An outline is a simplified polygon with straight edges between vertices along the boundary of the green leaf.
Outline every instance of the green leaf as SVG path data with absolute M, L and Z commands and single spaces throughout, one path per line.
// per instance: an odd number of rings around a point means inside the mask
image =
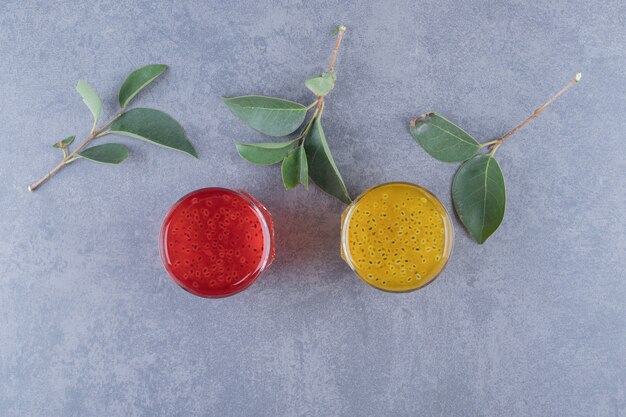
M 187 137 L 182 127 L 177 121 L 167 114 L 158 110 L 146 108 L 136 108 L 126 112 L 114 122 L 112 123 L 108 132 L 132 137 L 148 141 L 156 144 L 162 146 L 187 153 L 197 158 L 197 154 L 193 146 Z
M 463 130 L 440 115 L 435 113 L 428 113 L 411 122 L 410 132 L 414 138 L 424 149 L 428 153 L 434 158 L 444 162 L 462 162 L 474 156 L 481 148 L 479 142 Z
M 223 98 L 223 101 L 236 116 L 251 127 L 269 136 L 285 136 L 294 132 L 303 122 L 307 113 L 307 109 L 304 105 L 291 101 L 278 98 L 259 96 L 243 96 L 232 98 Z
M 98 120 L 102 112 L 102 103 L 96 92 L 85 82 L 83 80 L 79 80 L 77 84 L 76 89 L 81 96 L 84 102 L 90 110 L 94 117 L 94 126 Z
M 299 181 L 308 191 L 308 177 L 309 179 L 308 170 L 308 164 L 306 152 L 304 146 L 300 146 L 299 157 L 300 159 L 299 164 L 300 168 L 299 177 Z
M 75 140 L 75 136 L 70 136 L 66 138 L 57 142 L 53 145 L 54 148 L 58 148 L 61 149 L 66 148 Z
M 111 164 L 118 164 L 125 160 L 128 156 L 128 150 L 124 145 L 113 143 L 104 144 L 95 146 L 86 149 L 76 154 L 79 156 L 96 162 Z
M 477 242 L 484 243 L 490 235 L 494 233 L 501 223 L 505 214 L 506 197 L 504 177 L 497 161 L 492 155 L 477 155 L 463 164 L 454 176 L 452 187 L 452 195 L 455 208 L 460 219 L 471 235 Z
M 282 166 L 282 178 L 286 189 L 288 190 L 295 187 L 300 183 L 304 185 L 308 190 L 308 165 L 306 157 L 306 150 L 301 146 L 291 151 L 283 161 Z
M 306 87 L 310 90 L 317 96 L 324 96 L 328 94 L 335 86 L 336 78 L 334 72 L 325 72 L 320 75 L 312 77 L 306 80 L 305 83 Z
M 235 144 L 240 155 L 242 157 L 252 163 L 260 165 L 269 165 L 277 163 L 283 160 L 287 155 L 295 146 L 296 140 L 291 141 L 272 143 L 248 144 L 235 142 Z
M 300 160 L 300 146 L 287 155 L 283 161 L 281 168 L 281 172 L 282 178 L 284 185 L 287 190 L 291 189 L 297 186 L 299 182 L 299 178 L 300 168 L 299 164 Z
M 122 85 L 119 92 L 119 103 L 121 108 L 125 108 L 132 99 L 144 88 L 164 72 L 168 68 L 166 65 L 158 64 L 154 64 L 145 66 L 134 71 L 128 76 Z
M 346 187 L 334 161 L 330 151 L 319 119 L 316 119 L 304 144 L 308 163 L 309 175 L 315 184 L 324 191 L 349 205 L 352 201 L 347 191 Z

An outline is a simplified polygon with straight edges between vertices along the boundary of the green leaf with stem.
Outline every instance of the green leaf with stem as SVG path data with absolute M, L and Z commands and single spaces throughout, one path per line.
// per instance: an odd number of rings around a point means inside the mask
M 241 157 L 252 163 L 260 165 L 271 165 L 282 161 L 292 149 L 296 146 L 297 140 L 293 140 L 291 141 L 272 143 L 246 144 L 237 142 L 235 143 L 237 150 Z
M 343 202 L 349 205 L 352 201 L 343 180 L 331 154 L 319 117 L 313 120 L 312 126 L 304 142 L 308 164 L 309 175 L 313 181 L 319 188 Z
M 93 124 L 92 131 L 95 130 L 98 121 L 101 115 L 103 107 L 100 99 L 96 92 L 85 82 L 83 80 L 79 80 L 77 84 L 76 89 L 91 112 L 94 118 L 94 122 Z
M 492 155 L 483 154 L 474 157 L 463 164 L 454 176 L 452 187 L 452 196 L 455 209 L 461 221 L 474 239 L 479 243 L 483 243 L 492 235 L 502 222 L 504 216 L 506 203 L 506 195 L 504 177 L 497 161 Z
M 69 137 L 52 145 L 63 150 L 63 159 L 45 175 L 28 186 L 29 191 L 34 191 L 62 169 L 77 159 L 83 158 L 104 163 L 119 163 L 128 157 L 128 149 L 120 144 L 109 144 L 87 147 L 92 141 L 109 134 L 115 133 L 140 139 L 154 143 L 158 145 L 181 151 L 197 157 L 197 153 L 179 123 L 166 113 L 152 109 L 134 109 L 126 112 L 125 107 L 135 95 L 162 73 L 168 67 L 158 64 L 140 68 L 129 75 L 120 90 L 119 97 L 121 108 L 107 121 L 97 128 L 97 124 L 102 112 L 102 104 L 97 94 L 82 80 L 78 82 L 76 88 L 94 116 L 94 124 L 88 136 L 70 152 L 68 148 L 75 138 Z
M 123 145 L 115 143 L 108 143 L 106 144 L 98 145 L 90 147 L 82 151 L 77 153 L 75 158 L 81 157 L 96 162 L 110 164 L 119 164 L 127 158 L 129 153 L 127 148 Z
M 140 91 L 166 71 L 168 65 L 158 64 L 154 64 L 145 66 L 134 71 L 128 76 L 120 88 L 118 100 L 121 108 L 125 108 L 129 103 Z
M 429 154 L 436 159 L 445 162 L 461 162 L 466 160 L 477 154 L 481 150 L 481 145 L 477 140 L 460 128 L 437 113 L 429 113 L 419 117 L 411 122 L 410 131 L 413 137 L 420 146 Z
M 75 136 L 70 136 L 66 138 L 57 142 L 53 145 L 51 145 L 55 148 L 64 149 L 74 142 L 75 138 Z
M 161 146 L 187 153 L 197 158 L 197 154 L 195 149 L 187 137 L 181 125 L 173 118 L 167 114 L 158 110 L 146 108 L 135 108 L 126 112 L 113 122 L 108 130 L 99 135 L 100 136 L 107 134 L 118 134 L 144 140 Z
M 267 135 L 276 137 L 289 135 L 299 128 L 304 121 L 307 111 L 307 107 L 299 103 L 283 99 L 271 97 L 251 95 L 231 98 L 223 98 L 224 103 L 228 106 L 232 113 L 249 126 Z
M 319 76 L 306 79 L 305 84 L 318 98 L 308 106 L 278 98 L 259 96 L 247 96 L 231 98 L 223 98 L 224 102 L 237 117 L 250 126 L 261 132 L 271 136 L 285 136 L 294 132 L 302 125 L 306 118 L 307 111 L 315 107 L 313 115 L 294 141 L 257 145 L 237 143 L 237 149 L 242 157 L 256 164 L 274 164 L 282 157 L 283 161 L 281 173 L 285 187 L 289 189 L 300 183 L 308 187 L 309 177 L 324 191 L 347 204 L 352 202 L 331 154 L 319 119 L 323 112 L 325 96 L 333 89 L 336 78 L 333 72 L 339 47 L 346 30 L 345 26 L 339 26 L 336 32 L 337 36 L 327 72 Z M 296 149 L 296 142 L 300 146 Z
M 504 217 L 506 202 L 505 181 L 499 165 L 494 156 L 500 146 L 520 129 L 537 117 L 550 105 L 570 88 L 581 80 L 581 73 L 577 73 L 568 83 L 545 103 L 534 111 L 528 118 L 498 139 L 480 144 L 462 130 L 435 113 L 427 114 L 412 122 L 411 132 L 416 140 L 431 156 L 444 161 L 461 161 L 471 156 L 459 169 L 453 178 L 452 195 L 455 209 L 461 221 L 473 238 L 480 243 L 484 243 L 498 228 Z M 490 153 L 475 155 L 483 148 L 489 149 Z
M 287 190 L 294 188 L 300 183 L 304 185 L 308 190 L 308 166 L 305 148 L 300 146 L 290 151 L 283 161 L 281 172 L 284 185 Z

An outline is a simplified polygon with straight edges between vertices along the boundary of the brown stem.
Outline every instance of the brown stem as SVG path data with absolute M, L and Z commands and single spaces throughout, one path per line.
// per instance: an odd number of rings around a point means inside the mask
M 28 189 L 31 193 L 35 190 L 42 184 L 46 181 L 53 175 L 66 165 L 66 159 L 64 158 L 61 163 L 60 163 L 53 169 L 47 174 L 39 180 L 32 184 L 28 186 Z
M 346 27 L 342 25 L 338 27 L 337 33 L 337 37 L 334 49 L 331 58 L 328 69 L 328 72 L 332 72 L 334 68 L 335 63 L 338 52 L 338 50 L 345 32 L 346 31 Z
M 313 115 L 309 122 L 305 127 L 302 132 L 299 139 L 299 144 L 302 145 L 306 139 L 306 137 L 316 118 L 321 116 L 324 106 L 324 96 L 318 96 L 318 97 L 315 103 L 315 110 Z M 346 26 L 340 25 L 337 30 L 337 37 L 335 45 L 328 68 L 328 73 L 333 71 L 339 47 L 341 43 L 343 37 L 346 30 Z
M 124 109 L 120 109 L 112 118 L 99 128 L 92 131 L 83 142 L 79 144 L 75 150 L 68 154 L 64 152 L 64 156 L 61 162 L 42 178 L 27 187 L 31 193 L 34 191 L 65 166 L 71 162 L 72 162 L 74 156 L 84 148 L 88 143 L 97 138 L 118 118 L 124 113 Z
M 346 26 L 340 25 L 337 30 L 337 36 L 333 52 L 332 53 L 328 69 L 328 72 L 333 72 L 335 64 L 339 48 L 345 32 L 347 31 Z M 324 101 L 324 96 L 319 96 L 317 105 L 316 110 L 320 111 L 323 109 Z
M 577 73 L 571 81 L 567 84 L 544 104 L 535 110 L 528 118 L 505 134 L 505 135 L 498 139 L 494 141 L 491 150 L 491 154 L 494 154 L 504 141 L 514 134 L 523 127 L 538 116 L 549 106 L 568 90 L 568 89 L 579 82 L 581 78 L 581 73 Z

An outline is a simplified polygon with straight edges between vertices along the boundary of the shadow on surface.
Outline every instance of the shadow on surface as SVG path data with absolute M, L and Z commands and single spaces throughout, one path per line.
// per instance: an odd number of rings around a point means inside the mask
M 307 276 L 336 275 L 341 272 L 349 272 L 349 268 L 345 265 L 340 256 L 340 222 L 343 206 L 336 204 L 312 204 L 305 206 L 281 203 L 280 207 L 275 205 L 272 211 L 275 224 L 276 248 L 276 263 L 275 267 L 288 275 Z

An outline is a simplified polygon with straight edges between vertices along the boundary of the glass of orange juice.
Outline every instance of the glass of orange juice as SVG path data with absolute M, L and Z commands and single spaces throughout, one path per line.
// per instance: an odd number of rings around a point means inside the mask
M 342 216 L 341 245 L 341 257 L 363 281 L 380 290 L 391 292 L 409 292 L 423 287 L 433 281 L 443 270 L 451 254 L 454 238 L 454 231 L 449 215 L 440 201 L 429 191 L 415 184 L 399 182 L 393 182 L 376 186 L 364 192 L 347 207 Z

